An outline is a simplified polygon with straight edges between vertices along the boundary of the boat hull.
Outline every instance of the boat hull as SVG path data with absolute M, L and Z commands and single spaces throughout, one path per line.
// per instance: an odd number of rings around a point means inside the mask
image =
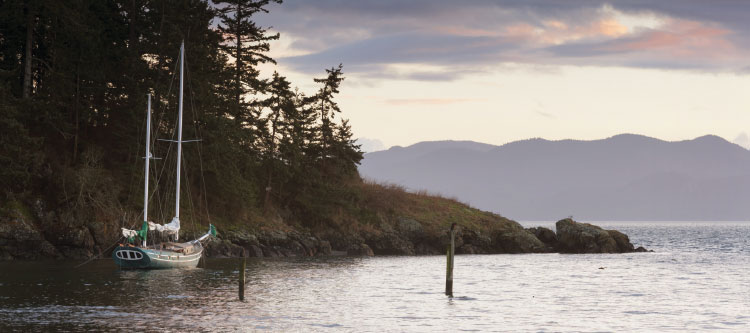
M 112 256 L 115 262 L 119 267 L 127 269 L 158 269 L 181 268 L 196 268 L 202 255 L 203 248 L 198 245 L 199 249 L 193 253 L 187 254 L 166 250 L 136 247 L 137 246 L 119 246 L 113 250 Z

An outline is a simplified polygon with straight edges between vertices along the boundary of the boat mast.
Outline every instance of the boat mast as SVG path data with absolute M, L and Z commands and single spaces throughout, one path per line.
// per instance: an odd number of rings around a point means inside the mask
M 151 96 L 149 92 L 148 96 L 147 123 L 146 140 L 145 163 L 144 199 L 143 212 L 143 219 L 146 223 L 148 220 L 148 202 L 149 180 L 149 163 L 151 158 L 150 147 L 151 116 Z M 144 238 L 143 242 L 143 246 L 146 247 L 146 241 Z
M 180 199 L 180 187 L 181 155 L 182 131 L 183 96 L 184 76 L 183 72 L 184 64 L 184 39 L 181 44 L 180 53 L 180 87 L 179 92 L 178 115 L 178 127 L 177 150 L 177 164 L 176 187 L 176 194 L 175 215 L 174 220 L 179 221 Z M 179 240 L 179 230 L 175 236 L 175 240 Z

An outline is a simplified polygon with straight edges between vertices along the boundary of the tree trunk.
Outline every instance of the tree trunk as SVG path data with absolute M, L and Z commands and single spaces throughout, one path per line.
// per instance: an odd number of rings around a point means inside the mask
M 33 35 L 34 15 L 30 4 L 26 4 L 26 19 L 27 23 L 26 30 L 26 36 L 24 74 L 22 92 L 22 97 L 25 99 L 29 98 L 31 94 L 32 82 L 32 57 L 33 39 Z
M 271 143 L 270 148 L 270 160 L 271 162 L 268 171 L 267 185 L 265 189 L 264 210 L 267 213 L 270 202 L 270 197 L 272 186 L 272 180 L 274 163 L 275 157 L 276 145 L 275 138 L 277 127 L 278 120 L 280 116 L 281 110 L 281 101 L 279 97 L 277 100 L 277 106 L 278 110 L 274 116 L 272 123 Z

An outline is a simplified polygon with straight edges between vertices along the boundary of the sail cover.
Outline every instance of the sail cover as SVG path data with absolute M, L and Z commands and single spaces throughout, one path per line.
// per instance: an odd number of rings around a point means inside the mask
M 170 235 L 175 235 L 176 240 L 179 234 L 180 224 L 179 217 L 174 217 L 170 223 L 162 225 L 151 222 L 148 222 L 149 226 L 149 230 L 163 232 L 164 232 Z
M 138 235 L 138 232 L 135 230 L 124 228 L 122 228 L 122 233 L 123 237 L 128 238 L 132 238 Z
M 142 240 L 146 241 L 145 240 L 147 236 L 148 226 L 146 221 L 144 221 L 140 230 L 133 230 L 125 228 L 122 228 L 122 235 L 126 238 L 132 241 L 135 236 L 137 236 Z
M 155 223 L 150 221 L 147 222 L 148 226 L 148 230 L 153 231 L 165 232 L 169 235 L 174 235 L 176 240 L 178 236 L 180 228 L 180 221 L 178 217 L 174 217 L 170 223 L 164 225 Z M 140 235 L 139 232 L 140 231 L 122 228 L 122 233 L 125 238 L 130 238 L 138 235 L 143 238 L 146 235 Z

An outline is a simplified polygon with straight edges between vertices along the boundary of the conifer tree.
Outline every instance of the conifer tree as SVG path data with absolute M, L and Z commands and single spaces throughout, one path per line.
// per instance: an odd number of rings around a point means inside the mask
M 323 84 L 316 94 L 310 97 L 309 102 L 312 106 L 317 111 L 321 121 L 319 135 L 319 142 L 324 166 L 325 160 L 328 156 L 328 151 L 333 135 L 333 127 L 331 123 L 333 115 L 341 112 L 339 106 L 333 99 L 335 95 L 339 93 L 339 86 L 344 79 L 342 70 L 343 66 L 341 63 L 338 67 L 334 67 L 330 69 L 326 69 L 327 76 L 324 78 L 315 78 L 314 82 Z
M 25 192 L 44 191 L 61 206 L 69 205 L 68 194 L 80 191 L 107 191 L 116 203 L 131 208 L 141 205 L 137 177 L 142 174 L 142 146 L 146 93 L 152 92 L 153 137 L 169 138 L 175 127 L 177 91 L 176 74 L 179 45 L 184 39 L 186 47 L 184 129 L 186 138 L 200 137 L 203 141 L 183 147 L 191 152 L 185 156 L 187 187 L 205 197 L 193 201 L 210 206 L 222 219 L 244 221 L 266 202 L 302 220 L 325 224 L 333 208 L 347 201 L 346 180 L 354 176 L 361 154 L 353 141 L 350 124 L 339 117 L 342 111 L 335 100 L 343 77 L 341 64 L 326 71 L 326 77 L 314 79 L 321 89 L 309 97 L 291 88 L 292 84 L 280 72 L 267 79 L 260 78 L 258 65 L 275 62 L 267 55 L 271 42 L 280 36 L 256 25 L 252 19 L 277 0 L 105 0 L 48 1 L 42 0 L 0 0 L 0 166 L 0 183 L 8 196 L 20 196 Z M 89 157 L 98 154 L 94 183 L 79 183 Z M 168 144 L 154 144 L 153 155 L 166 158 L 158 163 L 166 164 Z M 206 182 L 196 173 L 200 162 Z M 164 197 L 174 193 L 165 190 Z
M 338 172 L 343 175 L 357 175 L 357 166 L 363 158 L 363 153 L 360 149 L 361 146 L 356 144 L 356 141 L 353 137 L 353 133 L 347 119 L 343 119 L 340 124 L 336 126 L 332 149 L 338 168 Z
M 273 2 L 281 3 L 281 0 L 219 0 L 214 2 L 218 5 L 218 16 L 220 20 L 219 29 L 225 37 L 225 41 L 221 48 L 227 55 L 231 56 L 234 62 L 230 65 L 234 73 L 230 86 L 230 90 L 235 102 L 231 116 L 243 126 L 253 126 L 259 116 L 258 109 L 250 110 L 251 104 L 244 100 L 244 95 L 251 93 L 265 92 L 268 82 L 259 78 L 259 71 L 256 66 L 263 63 L 275 63 L 275 60 L 265 54 L 270 50 L 270 41 L 279 39 L 279 34 L 270 34 L 266 28 L 259 27 L 251 19 L 254 14 L 267 11 L 264 7 Z
M 272 189 L 272 182 L 274 171 L 282 166 L 277 161 L 278 155 L 277 150 L 277 136 L 281 134 L 283 128 L 288 120 L 282 115 L 289 114 L 294 107 L 293 102 L 294 93 L 291 90 L 289 81 L 284 77 L 279 75 L 278 72 L 274 72 L 268 90 L 269 97 L 261 103 L 262 105 L 270 110 L 267 116 L 267 122 L 270 128 L 266 140 L 267 149 L 266 154 L 267 180 L 264 203 L 266 210 L 270 201 L 270 197 Z

